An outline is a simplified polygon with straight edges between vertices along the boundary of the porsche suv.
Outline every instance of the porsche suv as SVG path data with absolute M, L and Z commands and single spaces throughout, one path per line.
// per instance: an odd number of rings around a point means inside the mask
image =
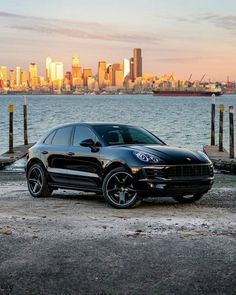
M 33 197 L 43 197 L 50 196 L 54 190 L 61 188 L 93 192 L 103 195 L 109 204 L 116 208 L 129 208 L 133 206 L 140 200 L 149 196 L 166 197 L 172 197 L 179 202 L 191 203 L 198 200 L 212 187 L 214 179 L 212 163 L 202 151 L 194 152 L 186 149 L 169 146 L 153 134 L 145 129 L 129 125 L 105 123 L 73 123 L 59 126 L 47 132 L 34 146 L 29 149 L 26 171 L 28 188 L 30 193 Z

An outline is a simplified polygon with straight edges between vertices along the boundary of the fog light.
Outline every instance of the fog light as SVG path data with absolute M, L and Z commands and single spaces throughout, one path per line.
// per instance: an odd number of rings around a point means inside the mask
M 132 173 L 137 173 L 140 169 L 141 168 L 131 168 Z

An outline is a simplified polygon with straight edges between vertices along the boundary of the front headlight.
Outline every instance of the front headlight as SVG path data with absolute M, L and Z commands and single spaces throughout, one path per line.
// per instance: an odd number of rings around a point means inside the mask
M 151 163 L 160 163 L 160 159 L 158 157 L 148 153 L 138 152 L 136 152 L 134 153 L 136 157 L 140 160 L 144 162 Z

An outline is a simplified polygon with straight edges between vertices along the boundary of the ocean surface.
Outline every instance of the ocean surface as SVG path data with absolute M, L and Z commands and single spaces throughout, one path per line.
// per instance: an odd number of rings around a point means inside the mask
M 116 122 L 132 124 L 144 127 L 151 131 L 168 144 L 195 149 L 202 150 L 203 145 L 210 143 L 210 135 L 211 97 L 155 97 L 151 95 L 117 95 L 97 96 L 89 95 L 67 96 L 55 95 L 51 96 L 45 95 L 27 95 L 28 113 L 28 124 L 29 142 L 36 142 L 45 131 L 59 124 L 71 122 Z M 8 134 L 9 125 L 8 104 L 14 103 L 14 145 L 18 145 L 23 144 L 23 106 L 24 100 L 23 96 L 14 95 L 10 96 L 2 95 L 0 98 L 0 154 L 8 150 Z M 216 97 L 216 143 L 218 140 L 219 104 L 225 104 L 224 125 L 224 146 L 228 150 L 228 106 L 232 104 L 236 110 L 236 95 L 224 95 L 220 97 Z

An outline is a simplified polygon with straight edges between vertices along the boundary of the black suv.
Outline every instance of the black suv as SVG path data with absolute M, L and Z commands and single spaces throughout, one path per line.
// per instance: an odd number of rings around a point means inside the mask
M 33 197 L 47 197 L 55 190 L 59 188 L 94 192 L 103 195 L 112 206 L 118 208 L 128 208 L 134 206 L 138 200 L 151 196 L 164 196 L 173 197 L 176 201 L 189 203 L 199 200 L 211 187 L 213 183 L 213 164 L 203 152 L 194 152 L 186 149 L 169 146 L 147 130 L 129 125 L 105 123 L 76 123 L 59 126 L 46 133 L 29 151 L 26 172 L 29 191 Z

